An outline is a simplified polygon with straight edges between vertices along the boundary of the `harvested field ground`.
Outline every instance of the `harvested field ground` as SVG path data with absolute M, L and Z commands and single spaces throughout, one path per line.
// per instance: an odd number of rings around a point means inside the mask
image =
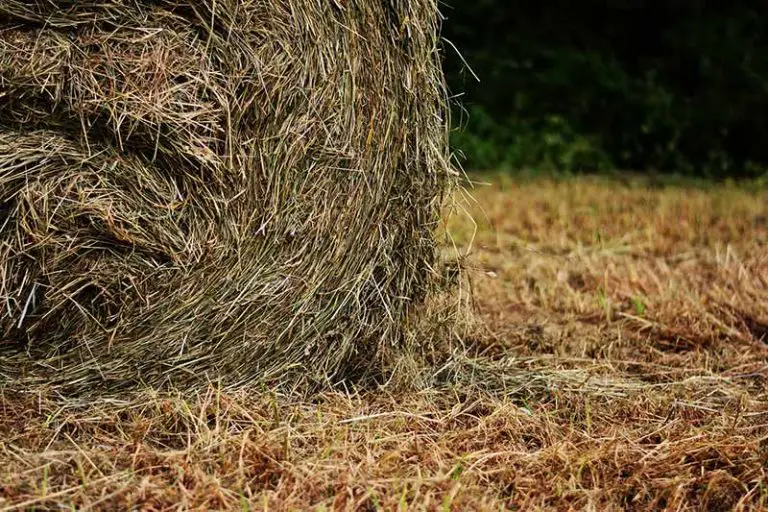
M 392 383 L 383 389 L 330 393 L 307 400 L 272 395 L 269 391 L 228 393 L 215 389 L 197 396 L 146 394 L 84 405 L 38 394 L 3 391 L 0 407 L 0 509 L 92 508 L 292 510 L 299 509 L 430 510 L 575 509 L 694 510 L 763 509 L 768 507 L 768 192 L 744 187 L 662 187 L 595 179 L 512 181 L 493 178 L 493 185 L 475 187 L 467 207 L 477 221 L 477 231 L 465 215 L 455 215 L 449 223 L 458 246 L 469 249 L 476 318 L 449 342 L 454 355 L 440 368 L 420 371 L 424 384 L 419 390 Z

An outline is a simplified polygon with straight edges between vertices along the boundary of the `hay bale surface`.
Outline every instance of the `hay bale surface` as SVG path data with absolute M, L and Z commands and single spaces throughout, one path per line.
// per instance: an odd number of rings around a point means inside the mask
M 411 349 L 405 332 L 409 318 L 434 287 L 436 255 L 434 233 L 451 173 L 447 154 L 445 93 L 437 56 L 437 2 L 433 0 L 264 1 L 194 0 L 0 0 L 0 383 L 45 382 L 74 391 L 120 388 L 139 384 L 187 386 L 210 378 L 232 384 L 256 381 L 287 384 L 300 377 L 323 383 L 373 370 L 392 356 Z

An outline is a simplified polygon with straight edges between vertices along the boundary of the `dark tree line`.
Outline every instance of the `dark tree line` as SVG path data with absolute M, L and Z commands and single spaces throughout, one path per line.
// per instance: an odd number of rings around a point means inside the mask
M 477 83 L 447 42 L 445 67 L 453 94 L 463 93 L 461 101 L 468 117 L 457 111 L 454 145 L 466 154 L 468 167 L 546 167 L 569 170 L 627 169 L 668 171 L 715 176 L 762 175 L 768 166 L 768 46 L 766 39 L 768 3 L 689 0 L 650 2 L 638 0 L 521 2 L 505 0 L 448 0 L 441 10 L 445 16 L 444 36 L 457 47 L 481 81 Z

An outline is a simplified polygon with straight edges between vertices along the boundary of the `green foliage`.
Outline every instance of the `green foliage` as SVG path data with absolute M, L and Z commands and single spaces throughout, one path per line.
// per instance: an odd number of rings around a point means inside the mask
M 578 134 L 565 118 L 555 115 L 549 116 L 539 122 L 512 118 L 502 123 L 497 123 L 482 107 L 475 107 L 470 110 L 469 123 L 465 128 L 454 131 L 452 139 L 453 147 L 461 149 L 473 169 L 492 169 L 496 168 L 519 169 L 534 169 L 550 171 L 590 171 L 611 170 L 613 166 L 610 157 L 601 149 L 599 138 Z
M 452 92 L 465 94 L 462 100 L 470 116 L 455 115 L 459 122 L 452 142 L 466 155 L 468 168 L 540 168 L 574 171 L 611 168 L 673 172 L 708 177 L 760 177 L 768 167 L 768 113 L 768 31 L 761 11 L 741 2 L 716 4 L 695 0 L 655 5 L 633 0 L 610 2 L 552 0 L 545 3 L 454 0 L 446 13 L 445 35 L 461 52 L 481 81 L 477 83 L 458 57 L 447 58 L 446 67 Z

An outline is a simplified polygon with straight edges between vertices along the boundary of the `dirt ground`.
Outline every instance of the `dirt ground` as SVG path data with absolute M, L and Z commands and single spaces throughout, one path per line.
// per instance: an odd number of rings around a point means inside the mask
M 0 509 L 285 510 L 570 510 L 740 510 L 768 508 L 768 191 L 733 184 L 716 187 L 668 186 L 594 178 L 518 181 L 493 177 L 488 185 L 476 185 L 448 224 L 457 246 L 470 253 L 467 262 L 475 315 L 448 343 L 454 355 L 444 366 L 421 370 L 428 385 L 327 393 L 302 401 L 264 391 L 227 393 L 215 388 L 198 395 L 144 393 L 137 397 L 84 404 L 5 389 L 0 397 Z

